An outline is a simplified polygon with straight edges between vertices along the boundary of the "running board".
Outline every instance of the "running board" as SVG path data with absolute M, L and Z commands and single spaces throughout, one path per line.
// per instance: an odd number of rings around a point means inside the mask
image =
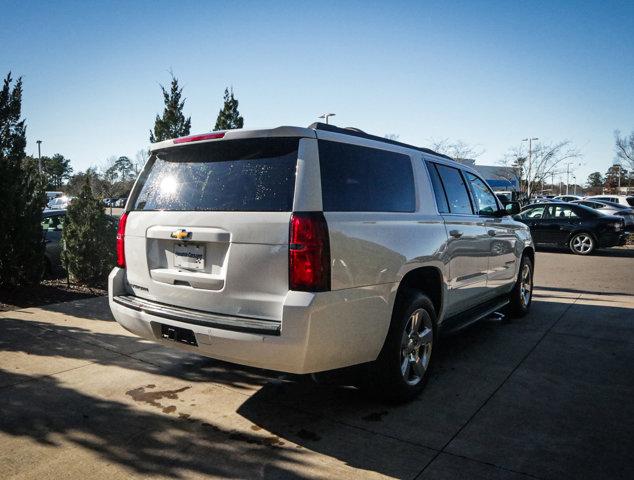
M 478 321 L 487 317 L 496 311 L 501 309 L 510 303 L 507 295 L 503 298 L 496 298 L 479 305 L 461 313 L 448 318 L 443 321 L 440 327 L 441 333 L 443 335 L 451 335 L 469 326 Z

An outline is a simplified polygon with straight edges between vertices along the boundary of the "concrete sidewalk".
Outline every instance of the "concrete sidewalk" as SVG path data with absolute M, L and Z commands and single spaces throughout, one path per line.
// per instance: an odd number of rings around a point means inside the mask
M 390 407 L 369 401 L 357 390 L 321 386 L 270 372 L 235 366 L 167 349 L 131 336 L 111 320 L 104 297 L 0 313 L 0 474 L 1 478 L 290 478 L 393 478 L 426 479 L 491 478 L 499 479 L 632 478 L 634 471 L 634 300 L 628 291 L 613 295 L 589 288 L 544 287 L 536 292 L 531 316 L 508 324 L 487 320 L 438 346 L 435 372 L 421 398 L 409 405 Z M 537 262 L 566 261 L 576 257 L 539 253 Z

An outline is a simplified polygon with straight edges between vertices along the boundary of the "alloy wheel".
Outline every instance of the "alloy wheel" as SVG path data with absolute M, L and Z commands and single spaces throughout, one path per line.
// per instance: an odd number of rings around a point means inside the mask
M 433 324 L 428 312 L 423 309 L 416 309 L 410 316 L 403 332 L 401 347 L 401 373 L 405 382 L 409 385 L 414 386 L 421 382 L 429 365 L 434 339 Z
M 524 308 L 528 307 L 531 298 L 532 288 L 532 280 L 531 269 L 529 264 L 524 264 L 521 272 L 520 285 L 520 297 L 522 304 Z
M 571 243 L 571 247 L 575 253 L 583 254 L 587 254 L 592 250 L 593 246 L 593 241 L 591 237 L 587 234 L 578 234 L 572 239 Z

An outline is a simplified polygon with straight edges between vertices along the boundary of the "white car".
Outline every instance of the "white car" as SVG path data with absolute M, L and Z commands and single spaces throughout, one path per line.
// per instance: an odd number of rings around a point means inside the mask
M 434 152 L 353 130 L 317 123 L 308 128 L 284 127 L 266 130 L 232 130 L 169 140 L 152 145 L 150 158 L 133 189 L 120 220 L 117 244 L 118 265 L 109 276 L 109 303 L 115 319 L 127 330 L 156 342 L 230 362 L 303 375 L 362 364 L 357 381 L 392 399 L 405 400 L 417 395 L 426 381 L 439 333 L 453 331 L 506 307 L 513 316 L 526 315 L 531 303 L 534 251 L 529 229 L 508 215 L 517 211 L 517 203 L 504 210 L 489 187 L 475 170 Z
M 619 204 L 625 206 L 630 207 L 634 207 L 634 196 L 626 195 L 617 195 L 606 194 L 602 195 L 597 195 L 584 197 L 584 199 L 589 200 L 596 200 L 610 202 Z
M 47 209 L 54 210 L 63 210 L 67 209 L 70 204 L 74 199 L 75 197 L 64 196 L 60 196 L 52 199 L 47 205 Z

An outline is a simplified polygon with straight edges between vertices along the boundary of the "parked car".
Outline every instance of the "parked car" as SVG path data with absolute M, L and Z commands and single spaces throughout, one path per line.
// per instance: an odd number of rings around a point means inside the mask
M 634 208 L 611 202 L 592 200 L 579 200 L 571 202 L 592 208 L 603 214 L 621 216 L 625 222 L 625 227 L 628 232 L 634 231 Z
M 588 196 L 583 199 L 592 200 L 606 201 L 608 202 L 617 203 L 624 206 L 630 207 L 634 207 L 634 196 L 626 195 L 596 195 L 592 196 Z
M 41 223 L 45 242 L 45 263 L 44 274 L 47 276 L 54 275 L 60 275 L 65 271 L 61 257 L 62 249 L 62 234 L 67 210 L 52 210 L 48 209 L 43 211 Z M 113 227 L 118 221 L 115 217 L 107 216 Z
M 55 275 L 61 273 L 63 270 L 61 259 L 61 239 L 66 210 L 44 210 L 42 217 L 42 228 L 45 241 L 45 264 L 44 275 Z
M 560 195 L 552 198 L 553 201 L 558 201 L 569 202 L 582 199 L 583 197 L 575 195 Z
M 52 199 L 47 205 L 47 208 L 53 210 L 64 210 L 68 207 L 75 197 L 69 196 L 61 196 Z
M 529 226 L 535 245 L 555 245 L 568 247 L 573 253 L 581 255 L 588 255 L 598 248 L 606 248 L 625 244 L 626 239 L 624 218 L 616 216 L 606 215 L 583 205 L 561 202 L 550 202 L 530 205 L 524 208 L 520 214 L 515 215 L 515 219 L 524 223 Z
M 64 192 L 58 191 L 46 191 L 47 199 L 47 204 L 52 200 L 56 198 L 60 197 L 64 195 Z
M 319 372 L 362 364 L 354 384 L 369 383 L 384 395 L 397 400 L 409 400 L 420 391 L 429 375 L 438 335 L 458 329 L 505 307 L 516 317 L 526 314 L 531 304 L 534 252 L 529 229 L 506 213 L 519 211 L 518 204 L 510 204 L 505 211 L 477 171 L 430 150 L 331 125 L 315 124 L 308 128 L 284 127 L 267 130 L 231 130 L 154 143 L 151 156 L 131 195 L 126 212 L 121 216 L 117 243 L 118 265 L 109 276 L 109 303 L 116 321 L 133 333 L 163 344 L 235 363 L 300 374 Z

